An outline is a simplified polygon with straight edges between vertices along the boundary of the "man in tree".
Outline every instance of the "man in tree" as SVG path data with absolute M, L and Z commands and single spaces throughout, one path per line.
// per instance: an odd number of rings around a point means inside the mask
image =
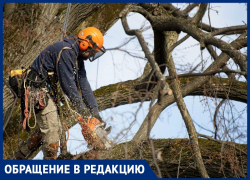
M 83 119 L 88 117 L 86 116 L 84 102 L 93 117 L 99 120 L 100 125 L 103 129 L 106 125 L 99 114 L 97 102 L 94 96 L 89 83 L 87 79 L 84 64 L 84 60 L 89 59 L 91 62 L 98 58 L 106 52 L 105 48 L 103 46 L 103 35 L 99 30 L 93 27 L 89 27 L 79 32 L 78 37 L 72 36 L 64 37 L 62 41 L 54 43 L 43 50 L 33 62 L 27 74 L 26 85 L 34 88 L 29 91 L 34 94 L 35 99 L 39 99 L 35 106 L 35 110 L 37 114 L 37 120 L 40 130 L 33 136 L 27 140 L 27 147 L 31 152 L 35 144 L 37 144 L 42 138 L 44 159 L 56 159 L 58 150 L 60 137 L 62 134 L 61 123 L 59 119 L 56 104 L 53 102 L 56 102 L 56 82 L 59 81 L 61 88 L 73 104 L 76 109 L 77 113 L 83 117 Z M 27 153 L 20 150 L 19 155 L 27 156 Z M 27 126 L 26 117 L 23 123 L 24 130 Z M 17 159 L 20 158 L 18 155 Z

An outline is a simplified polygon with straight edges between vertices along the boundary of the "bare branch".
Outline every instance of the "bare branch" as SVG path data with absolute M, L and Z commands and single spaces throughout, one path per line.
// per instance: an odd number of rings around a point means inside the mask
M 178 107 L 184 121 L 190 139 L 192 151 L 193 151 L 194 160 L 197 165 L 197 168 L 202 178 L 209 178 L 208 174 L 205 167 L 201 154 L 199 146 L 198 139 L 196 132 L 196 130 L 191 117 L 182 96 L 181 89 L 180 85 L 178 81 L 178 77 L 176 73 L 174 62 L 172 58 L 170 58 L 170 54 L 166 51 L 164 54 L 164 59 L 167 59 L 167 64 L 168 71 L 170 76 L 174 77 L 175 75 L 176 79 L 171 80 L 171 87 L 173 90 L 173 94 Z M 167 40 L 165 37 L 165 41 Z
M 219 28 L 211 27 L 211 26 L 204 23 L 201 23 L 201 21 L 198 25 L 198 27 L 205 31 L 210 32 L 218 31 L 219 30 L 223 28 Z M 220 35 L 224 34 L 227 35 L 238 34 L 242 34 L 245 30 L 244 28 L 243 30 L 229 31 L 228 31 L 224 33 L 223 32 L 216 35 Z
M 185 97 L 186 95 L 194 93 L 195 91 L 210 79 L 210 76 L 205 76 L 207 77 L 202 76 L 194 79 L 181 88 L 182 96 Z M 153 114 L 153 116 L 151 120 L 152 126 L 153 126 L 163 109 L 164 109 L 170 105 L 175 102 L 174 96 L 173 95 L 171 96 L 167 96 L 165 97 L 160 106 L 157 102 L 152 108 Z M 215 71 L 213 70 L 218 70 L 223 66 L 226 64 L 229 59 L 229 56 L 225 53 L 222 52 L 215 62 L 214 62 L 203 72 Z M 145 135 L 147 131 L 147 121 L 148 115 L 144 120 L 142 124 L 133 139 L 134 140 L 136 140 L 145 139 Z M 234 40 L 231 44 L 233 43 L 236 44 L 237 40 Z M 247 100 L 246 96 L 244 96 L 245 102 L 247 102 Z M 225 96 L 225 89 L 223 89 L 223 93 Z M 204 91 L 200 94 L 204 95 Z M 232 92 L 231 90 L 231 92 L 230 95 Z
M 153 17 L 150 13 L 143 8 L 139 6 L 126 6 L 128 7 L 124 9 L 119 15 L 120 19 L 121 18 L 125 16 L 130 12 L 137 12 L 141 14 L 147 19 L 150 21 Z M 128 27 L 127 31 L 128 29 L 128 33 L 126 32 L 129 36 L 130 35 L 130 31 L 132 32 Z
M 154 19 L 153 18 L 151 23 L 153 28 L 156 30 L 161 31 L 184 31 L 202 44 L 204 45 L 206 44 L 210 44 L 215 46 L 227 54 L 236 61 L 238 62 L 243 71 L 246 71 L 247 67 L 246 65 L 246 61 L 247 57 L 240 52 L 236 50 L 233 46 L 227 43 L 220 39 L 214 37 L 207 33 L 202 32 L 196 25 L 191 22 L 186 22 L 189 20 L 185 20 L 180 18 L 171 17 L 167 17 L 161 18 L 163 17 L 158 17 Z
M 209 52 L 214 60 L 216 60 L 218 57 L 217 53 L 216 53 L 211 45 L 207 45 L 206 47 Z M 235 79 L 235 76 L 228 71 L 230 70 L 225 64 L 222 68 L 222 70 L 224 70 L 228 77 L 234 79 Z
M 243 32 L 247 30 L 247 25 L 243 25 L 239 26 L 232 26 L 218 29 L 212 32 L 211 35 L 214 36 L 222 34 L 227 34 L 229 32 Z
M 241 56 L 239 57 L 240 56 L 236 57 L 238 56 L 232 58 L 235 62 L 235 63 L 239 65 L 241 70 L 246 72 L 247 73 L 247 57 L 242 55 L 243 54 L 238 54 Z M 240 36 L 237 41 L 232 42 L 231 45 L 236 49 L 241 49 L 241 48 L 246 46 L 247 44 L 247 39 L 242 39 L 241 37 L 243 36 Z M 247 80 L 247 74 L 245 74 L 244 76 Z
M 208 50 L 213 59 L 215 60 L 219 57 L 218 56 L 216 52 L 211 45 L 207 45 L 206 47 Z
M 189 5 L 182 11 L 182 14 L 187 14 L 191 11 L 200 4 L 198 3 L 194 3 Z
M 125 53 L 131 56 L 131 57 L 138 58 L 144 60 L 146 60 L 146 58 L 140 56 L 130 52 L 130 51 L 123 49 L 117 48 L 119 49 L 115 48 L 110 48 L 105 50 L 110 51 L 120 51 Z
M 106 48 L 106 50 L 115 50 L 120 48 L 126 45 L 130 42 L 135 39 L 135 36 L 130 38 L 122 44 L 116 47 L 112 48 Z
M 190 37 L 190 35 L 187 35 L 180 40 L 174 44 L 169 48 L 168 52 L 171 53 L 174 49 L 176 47 L 182 43 Z
M 195 3 L 191 4 L 188 6 L 182 11 L 179 10 L 181 9 L 177 8 L 170 3 L 159 3 L 159 5 L 160 5 L 167 10 L 170 10 L 174 17 L 175 16 L 187 18 L 188 17 L 188 13 L 195 7 L 199 5 L 201 3 Z
M 209 3 L 201 3 L 199 8 L 196 14 L 193 19 L 193 22 L 196 24 L 198 24 L 202 19 L 206 11 L 208 4 Z
M 214 115 L 213 123 L 215 130 L 214 135 L 214 139 L 217 139 L 217 134 L 218 130 L 217 121 L 216 123 L 218 113 L 220 108 L 225 101 L 225 99 L 223 99 L 223 101 L 222 99 L 216 108 Z
M 241 39 L 241 37 L 239 37 L 238 40 L 233 43 L 232 42 L 232 46 L 236 49 L 239 49 L 243 47 L 246 47 L 247 43 L 247 39 Z M 247 66 L 245 61 L 241 59 L 240 60 L 234 59 L 232 59 L 236 62 L 235 63 L 239 65 L 242 71 L 244 71 L 246 72 L 242 74 L 247 80 L 247 69 L 246 65 Z M 216 53 L 213 49 L 211 45 L 208 45 L 206 46 L 209 52 L 215 61 L 218 57 Z M 229 69 L 225 64 L 222 68 L 230 78 L 235 78 L 231 73 L 230 75 L 230 71 Z
M 193 73 L 181 74 L 177 76 L 180 77 L 190 77 L 199 76 L 203 76 L 214 75 L 218 73 L 237 73 L 241 75 L 246 75 L 246 72 L 244 72 L 237 70 L 233 70 L 230 69 L 226 70 L 216 70 L 208 72 L 198 73 Z M 166 79 L 169 80 L 176 79 L 176 76 L 167 76 Z
M 158 172 L 158 173 L 159 178 L 163 178 L 162 177 L 161 171 L 158 164 L 156 160 L 155 153 L 154 145 L 152 140 L 150 136 L 151 128 L 152 130 L 151 123 L 151 118 L 152 114 L 151 109 L 153 102 L 154 101 L 151 101 L 149 109 L 149 113 L 148 113 L 149 115 L 148 122 L 147 137 L 150 147 L 153 160 L 154 163 Z M 157 93 L 156 91 L 155 93 Z
M 229 28 L 231 27 L 221 28 L 219 28 L 213 27 L 207 24 L 200 22 L 198 22 L 198 27 L 208 32 L 212 32 L 216 31 L 217 33 L 213 36 L 218 35 L 226 34 L 224 35 L 240 34 L 247 30 L 245 29 L 247 28 L 239 28 L 242 26 L 231 26 L 233 27 L 231 30 L 227 30 L 227 28 L 231 29 Z M 188 13 L 195 7 L 199 5 L 200 3 L 196 3 L 190 4 L 187 8 L 182 11 L 181 11 L 177 8 L 172 5 L 173 4 L 167 3 L 160 3 L 160 5 L 164 7 L 167 10 L 171 10 L 174 17 L 175 16 L 182 17 L 186 18 L 188 17 Z M 199 8 L 200 12 L 204 11 L 204 9 Z M 200 6 L 203 8 L 205 8 L 205 5 Z M 199 13 L 201 17 L 202 15 L 203 17 L 204 13 L 203 15 Z M 198 12 L 197 13 L 196 15 L 198 16 Z M 201 3 L 203 4 L 205 4 L 206 3 Z M 188 19 L 192 19 L 190 18 L 188 18 Z M 236 27 L 235 29 L 233 28 Z
M 136 35 L 142 48 L 143 52 L 144 52 L 146 57 L 150 63 L 151 66 L 154 71 L 155 69 L 155 74 L 157 78 L 161 83 L 161 85 L 162 89 L 166 92 L 165 94 L 169 93 L 170 94 L 172 93 L 170 87 L 169 89 L 169 85 L 166 83 L 165 76 L 163 76 L 158 65 L 155 61 L 153 56 L 150 52 L 144 39 L 142 35 L 141 30 L 130 30 L 130 29 L 127 22 L 126 17 L 127 10 L 122 12 L 121 13 L 120 15 L 123 27 L 126 33 L 126 34 L 131 35 Z M 141 7 L 133 7 L 135 8 L 130 8 L 130 10 L 139 10 L 141 13 L 142 9 Z
M 170 10 L 173 15 L 176 16 L 182 16 L 181 12 L 179 8 L 177 8 L 170 3 L 159 3 L 159 5 L 161 5 L 164 9 L 169 10 Z

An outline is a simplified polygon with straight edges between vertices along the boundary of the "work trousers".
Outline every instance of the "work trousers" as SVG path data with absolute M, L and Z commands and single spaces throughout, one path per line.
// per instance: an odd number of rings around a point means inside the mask
M 58 113 L 57 108 L 55 103 L 52 99 L 48 93 L 48 89 L 47 88 L 43 88 L 39 91 L 43 90 L 42 91 L 47 94 L 45 95 L 49 98 L 48 99 L 46 103 L 46 107 L 37 114 L 36 115 L 37 122 L 42 134 L 43 147 L 42 148 L 44 156 L 44 158 L 46 158 L 48 153 L 49 145 L 59 142 L 60 138 L 60 137 L 62 134 L 62 128 Z

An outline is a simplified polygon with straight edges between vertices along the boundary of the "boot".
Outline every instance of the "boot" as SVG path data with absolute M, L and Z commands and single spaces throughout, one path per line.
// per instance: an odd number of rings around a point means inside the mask
M 12 159 L 28 159 L 32 154 L 32 153 L 40 147 L 42 143 L 42 134 L 40 130 L 41 129 L 36 129 L 30 136 L 26 141 L 21 141 L 19 145 L 18 144 L 19 150 L 15 151 L 15 152 L 12 157 Z
M 49 160 L 53 160 L 57 159 L 57 155 L 59 144 L 59 142 L 55 142 L 57 143 L 53 143 L 43 149 L 44 157 L 44 159 Z

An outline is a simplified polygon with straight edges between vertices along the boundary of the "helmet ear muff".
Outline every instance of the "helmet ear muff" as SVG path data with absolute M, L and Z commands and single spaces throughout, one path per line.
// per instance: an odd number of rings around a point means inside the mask
M 85 39 L 81 41 L 79 45 L 80 50 L 85 51 L 88 49 L 89 45 L 89 40 L 87 39 Z

